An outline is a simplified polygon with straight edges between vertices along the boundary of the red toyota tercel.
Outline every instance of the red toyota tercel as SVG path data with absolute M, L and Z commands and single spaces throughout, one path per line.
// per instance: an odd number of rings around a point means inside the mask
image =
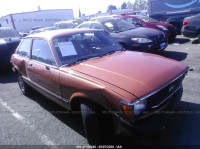
M 128 128 L 135 128 L 139 130 L 158 129 L 161 123 L 160 116 L 162 120 L 165 115 L 157 113 L 172 106 L 176 100 L 175 96 L 182 87 L 182 81 L 187 71 L 187 66 L 179 62 L 156 55 L 139 52 L 126 51 L 106 32 L 99 30 L 82 30 L 78 29 L 74 30 L 58 30 L 29 35 L 22 40 L 16 51 L 12 56 L 11 60 L 15 71 L 18 75 L 18 81 L 21 91 L 26 95 L 31 93 L 30 86 L 34 89 L 69 110 L 79 110 L 81 113 L 86 136 L 90 144 L 101 144 L 104 137 L 111 129 L 104 131 L 108 128 L 113 128 L 116 132 L 133 132 Z

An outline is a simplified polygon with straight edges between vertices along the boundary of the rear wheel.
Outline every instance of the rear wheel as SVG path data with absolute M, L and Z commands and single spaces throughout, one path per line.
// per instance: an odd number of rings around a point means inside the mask
M 18 82 L 20 89 L 24 95 L 28 95 L 30 91 L 30 87 L 25 83 L 21 75 L 19 73 L 17 80 L 18 78 Z

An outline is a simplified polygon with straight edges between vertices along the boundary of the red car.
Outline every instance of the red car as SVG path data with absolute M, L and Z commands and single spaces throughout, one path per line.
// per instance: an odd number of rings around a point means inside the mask
M 171 24 L 163 22 L 159 22 L 159 21 L 153 19 L 146 16 L 136 15 L 132 16 L 134 15 L 127 15 L 123 16 L 117 17 L 123 19 L 133 24 L 134 25 L 142 27 L 145 27 L 157 29 L 164 32 L 166 36 L 167 36 L 169 41 L 171 42 L 175 39 L 177 34 L 178 34 L 178 32 Z

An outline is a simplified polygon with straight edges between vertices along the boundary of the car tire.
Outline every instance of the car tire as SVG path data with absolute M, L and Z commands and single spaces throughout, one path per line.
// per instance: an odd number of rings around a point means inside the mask
M 175 22 L 170 22 L 171 26 L 172 24 L 173 26 L 178 32 L 178 34 L 181 34 L 181 27 L 179 23 Z
M 29 95 L 30 91 L 30 87 L 25 83 L 21 75 L 19 74 L 17 78 L 20 89 L 24 95 Z
M 99 113 L 97 109 L 94 108 L 96 107 L 93 103 L 89 102 L 82 102 L 80 105 L 81 112 L 83 124 L 87 140 L 90 145 L 98 145 L 102 143 L 102 137 L 100 129 L 99 117 Z
M 170 42 L 174 42 L 176 38 L 176 35 L 172 36 L 170 36 L 168 40 Z

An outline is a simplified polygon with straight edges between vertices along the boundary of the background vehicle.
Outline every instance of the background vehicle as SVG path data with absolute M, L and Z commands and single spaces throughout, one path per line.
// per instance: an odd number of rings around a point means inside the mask
M 29 32 L 29 34 L 31 34 L 36 30 L 43 28 L 42 26 L 34 26 L 34 28 L 33 26 Z
M 60 29 L 74 28 L 77 26 L 72 22 L 74 21 L 59 21 L 61 22 L 57 22 L 53 25 L 56 27 Z
M 150 18 L 146 16 L 136 15 L 134 16 L 127 15 L 119 17 L 119 18 L 123 19 L 136 26 L 143 27 L 152 28 L 157 29 L 164 32 L 167 37 L 170 42 L 174 40 L 175 39 L 178 32 L 171 24 L 163 22 L 160 22 L 154 19 Z
M 120 17 L 122 15 L 109 15 L 107 16 L 103 16 L 91 18 L 90 21 L 101 21 L 102 19 L 102 21 L 107 19 L 111 19 Z
M 76 26 L 77 26 L 84 22 L 82 19 L 74 19 L 76 20 L 72 20 L 73 24 Z
M 31 34 L 38 33 L 46 31 L 54 30 L 58 29 L 60 29 L 54 26 L 50 27 L 48 27 L 36 29 L 31 31 L 29 34 L 30 35 Z
M 26 32 L 21 32 L 19 33 L 21 37 L 24 37 L 28 35 L 30 33 Z
M 183 36 L 191 38 L 197 38 L 197 36 L 200 43 L 200 13 L 194 16 L 185 18 L 183 22 L 183 26 L 182 31 Z
M 200 11 L 200 5 L 199 0 L 160 0 L 148 0 L 148 13 L 149 17 L 153 18 L 160 21 L 166 21 L 166 22 L 171 24 L 178 29 L 179 33 L 181 33 L 181 28 L 183 23 L 183 19 L 186 17 L 198 14 Z
M 128 131 L 134 133 L 133 128 L 144 131 L 154 130 L 159 129 L 165 116 L 159 112 L 171 107 L 175 103 L 176 99 L 174 95 L 182 88 L 182 81 L 187 71 L 187 66 L 179 62 L 156 55 L 138 52 L 126 51 L 107 33 L 101 30 L 73 30 L 59 30 L 43 33 L 35 34 L 25 37 L 12 57 L 12 61 L 14 68 L 18 75 L 18 82 L 22 93 L 26 94 L 30 93 L 30 86 L 57 103 L 69 110 L 80 111 L 82 116 L 83 124 L 87 138 L 90 144 L 102 144 L 102 140 L 105 136 L 105 134 L 116 128 L 116 132 L 126 130 L 123 125 L 133 129 Z
M 104 20 L 86 22 L 76 27 L 79 28 L 85 28 L 102 29 L 109 33 L 114 38 L 126 49 L 131 50 L 133 50 L 145 52 L 156 52 L 161 51 L 167 47 L 167 39 L 164 33 L 158 30 L 154 29 L 146 28 L 142 27 L 138 28 L 130 23 L 121 19 L 102 19 Z
M 134 11 L 132 12 L 127 12 L 123 13 L 119 13 L 117 14 L 123 16 L 128 15 L 139 15 L 146 16 L 146 12 L 144 11 Z
M 12 54 L 14 53 L 17 47 L 21 40 L 20 37 L 21 39 L 21 37 L 18 32 L 11 28 L 5 27 L 0 27 L 0 68 L 7 68 L 11 67 L 10 59 Z

